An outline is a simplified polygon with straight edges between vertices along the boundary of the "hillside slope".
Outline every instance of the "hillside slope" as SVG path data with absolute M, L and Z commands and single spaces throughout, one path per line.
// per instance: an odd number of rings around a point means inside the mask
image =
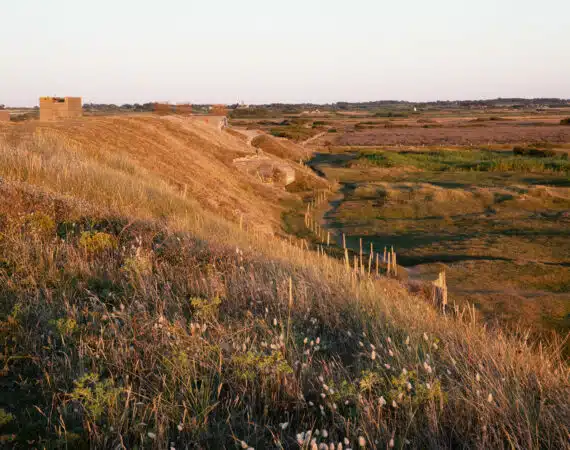
M 233 159 L 253 154 L 254 150 L 240 139 L 219 130 L 217 117 L 206 117 L 188 118 L 173 116 L 138 116 L 99 117 L 73 121 L 42 123 L 4 129 L 5 139 L 14 143 L 21 141 L 28 143 L 34 141 L 48 144 L 58 148 L 62 146 L 75 152 L 79 152 L 93 160 L 100 161 L 107 158 L 128 161 L 136 164 L 138 168 L 158 176 L 170 186 L 174 191 L 192 193 L 192 198 L 207 210 L 212 211 L 234 221 L 238 221 L 242 215 L 244 220 L 268 232 L 279 230 L 279 202 L 287 198 L 287 194 L 280 188 L 258 182 L 255 178 L 240 173 L 232 163 Z
M 475 311 L 458 311 L 444 315 L 393 279 L 355 274 L 336 260 L 264 231 L 277 230 L 283 203 L 299 201 L 295 194 L 236 171 L 231 161 L 252 151 L 243 140 L 202 121 L 172 117 L 137 116 L 89 119 L 46 125 L 4 126 L 0 131 L 0 341 L 2 345 L 0 391 L 0 443 L 14 448 L 320 448 L 446 448 L 565 448 L 570 420 L 569 368 L 560 355 L 560 344 L 535 346 L 522 334 L 514 337 L 479 325 Z M 240 226 L 242 212 L 248 219 Z

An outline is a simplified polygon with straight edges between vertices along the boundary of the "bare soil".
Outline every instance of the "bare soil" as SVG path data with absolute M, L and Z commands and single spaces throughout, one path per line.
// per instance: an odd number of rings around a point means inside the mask
M 429 128 L 417 127 L 391 128 L 376 128 L 357 131 L 350 131 L 339 136 L 335 143 L 339 145 L 349 146 L 356 145 L 360 146 L 385 145 L 483 145 L 491 143 L 496 144 L 547 142 L 558 144 L 570 143 L 570 127 L 550 125 L 546 126 L 527 125 L 493 124 L 494 125 Z

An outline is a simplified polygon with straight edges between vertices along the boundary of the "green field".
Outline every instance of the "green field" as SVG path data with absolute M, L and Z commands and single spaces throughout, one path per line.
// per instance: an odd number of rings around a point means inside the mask
M 565 333 L 570 327 L 570 164 L 566 153 L 537 149 L 518 149 L 514 152 L 481 149 L 416 151 L 407 150 L 365 149 L 334 154 L 317 155 L 313 163 L 314 167 L 329 178 L 340 181 L 343 197 L 326 215 L 329 227 L 347 233 L 349 245 L 356 246 L 363 237 L 366 249 L 372 242 L 376 248 L 394 244 L 401 264 L 407 267 L 411 279 L 434 279 L 441 269 L 446 270 L 452 301 L 459 303 L 474 303 L 488 320 L 543 331 L 554 329 Z

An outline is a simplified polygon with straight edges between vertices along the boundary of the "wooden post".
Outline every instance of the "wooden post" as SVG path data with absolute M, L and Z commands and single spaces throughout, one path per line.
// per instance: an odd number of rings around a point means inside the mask
M 342 234 L 343 248 L 346 249 L 346 238 L 345 233 Z
M 387 254 L 387 250 L 385 245 L 384 250 L 383 259 L 383 263 L 385 263 L 388 261 L 386 260 Z
M 376 253 L 376 276 L 380 275 L 379 274 L 379 255 L 380 254 Z
M 350 269 L 350 265 L 349 261 L 348 250 L 345 248 L 344 247 L 345 260 L 347 271 L 351 270 Z
M 360 246 L 359 256 L 360 262 L 361 272 L 363 272 L 363 253 L 362 238 L 360 238 L 360 242 L 359 240 Z
M 394 274 L 397 275 L 397 270 L 398 272 L 397 265 L 397 256 L 395 251 L 393 254 L 393 255 Z
M 330 246 L 330 232 L 327 232 L 327 246 Z

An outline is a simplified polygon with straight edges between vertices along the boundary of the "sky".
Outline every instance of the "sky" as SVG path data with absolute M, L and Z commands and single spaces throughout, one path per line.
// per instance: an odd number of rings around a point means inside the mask
M 353 0 L 199 0 L 98 0 L 92 3 L 79 0 L 0 0 L 0 104 L 15 106 L 36 106 L 39 96 L 83 96 L 84 102 L 105 103 L 183 102 L 202 103 L 282 103 L 394 100 L 420 101 L 494 98 L 499 97 L 570 97 L 570 0 Z

